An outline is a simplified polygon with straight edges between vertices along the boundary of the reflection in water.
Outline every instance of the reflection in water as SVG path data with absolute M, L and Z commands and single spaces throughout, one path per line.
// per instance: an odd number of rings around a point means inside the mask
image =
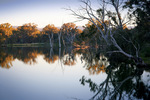
M 8 69 L 14 65 L 12 65 L 12 61 L 14 61 L 14 60 L 12 55 L 8 55 L 8 56 L 3 59 L 4 58 L 0 58 L 0 63 L 1 61 L 0 66 L 3 68 L 7 68 Z
M 96 54 L 89 52 L 90 53 L 85 53 L 87 54 L 83 55 L 82 59 L 86 61 L 88 63 L 85 63 L 85 67 L 88 69 L 89 73 L 94 75 L 95 74 L 100 74 L 100 72 L 104 72 L 103 73 L 105 72 L 105 67 L 106 69 L 108 65 L 109 67 L 109 62 L 105 56 L 101 54 L 102 55 L 97 56 Z
M 30 65 L 35 64 L 37 63 L 36 59 L 39 55 L 43 55 L 44 56 L 43 59 L 50 64 L 50 63 L 54 63 L 58 60 L 59 60 L 65 65 L 71 65 L 69 66 L 75 65 L 75 56 L 77 55 L 65 49 L 63 49 L 59 48 L 59 50 L 55 49 L 53 51 L 53 48 L 27 48 L 29 47 L 23 48 L 19 47 L 17 48 L 8 48 L 5 50 L 1 48 L 2 49 L 0 53 L 1 53 L 0 60 L 1 67 L 6 67 L 10 68 L 10 64 L 12 67 L 12 63 L 11 62 L 15 60 L 16 59 L 17 59 L 25 63 L 25 64 L 29 64 Z
M 117 67 L 112 65 L 106 68 L 106 72 L 108 76 L 107 77 L 104 81 L 99 84 L 95 84 L 92 80 L 93 79 L 86 79 L 86 78 L 84 75 L 80 80 L 80 81 L 82 85 L 89 84 L 89 87 L 91 91 L 95 93 L 95 95 L 90 99 L 95 100 L 105 100 L 103 99 L 110 100 L 130 100 L 139 99 L 150 100 L 150 78 L 150 73 L 145 77 L 147 81 L 146 83 L 149 83 L 149 84 L 145 84 L 145 83 L 141 78 L 144 74 L 145 71 L 142 69 L 136 68 L 136 66 L 129 64 L 121 63 L 123 64 L 118 64 L 118 66 Z
M 88 84 L 89 87 L 91 92 L 94 93 L 91 97 L 92 100 L 106 100 L 110 99 L 114 100 L 139 99 L 150 100 L 150 70 L 148 69 L 144 69 L 138 68 L 133 64 L 132 64 L 125 62 L 119 62 L 111 61 L 101 53 L 99 53 L 93 50 L 75 50 L 59 48 L 35 48 L 20 47 L 18 48 L 0 48 L 0 66 L 3 68 L 11 69 L 12 66 L 16 59 L 23 62 L 27 65 L 38 65 L 38 60 L 37 60 L 40 55 L 42 56 L 44 61 L 49 64 L 59 63 L 61 67 L 74 66 L 78 66 L 85 69 L 89 75 L 85 74 L 82 73 L 82 71 L 77 73 L 76 75 L 81 74 L 80 79 L 78 79 L 83 86 L 85 86 Z M 65 87 L 68 82 L 72 80 L 73 83 L 75 81 L 71 79 L 74 78 L 73 72 L 70 73 L 72 74 L 68 74 L 69 78 L 66 78 L 66 83 L 61 86 Z M 99 82 L 95 82 L 94 78 L 91 77 L 93 76 L 97 76 L 96 80 L 102 80 L 97 77 L 103 75 L 104 72 L 107 75 L 105 79 Z M 53 77 L 53 81 L 57 81 Z M 84 65 L 79 64 L 79 62 L 83 64 Z M 84 95 L 80 97 L 84 97 L 86 95 Z M 68 84 L 67 87 L 69 86 Z
M 39 52 L 36 50 L 34 50 L 30 48 L 31 49 L 23 48 L 8 48 L 4 49 L 1 49 L 0 56 L 0 63 L 1 67 L 10 68 L 12 65 L 13 67 L 12 62 L 13 61 L 16 59 L 23 61 L 25 64 L 31 64 L 29 65 L 37 63 L 36 59 L 38 55 L 41 55 L 41 52 Z
M 26 55 L 28 56 L 24 58 L 23 62 L 27 64 L 31 64 L 29 65 L 37 63 L 36 59 L 39 54 L 38 55 L 37 51 L 32 51 L 34 52 L 30 52 Z M 21 58 L 21 60 L 22 60 L 22 59 Z
M 72 66 L 76 64 L 75 60 L 73 55 L 69 54 L 68 54 L 64 56 L 63 59 L 63 64 L 66 65 Z

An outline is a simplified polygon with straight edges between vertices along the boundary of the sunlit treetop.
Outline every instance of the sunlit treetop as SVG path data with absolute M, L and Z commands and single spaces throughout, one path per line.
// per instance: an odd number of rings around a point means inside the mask
M 46 35 L 47 34 L 54 33 L 54 34 L 58 33 L 59 29 L 57 27 L 56 28 L 54 24 L 49 24 L 43 28 L 43 33 L 44 31 Z
M 28 35 L 29 36 L 35 36 L 36 34 L 40 34 L 40 32 L 37 28 L 37 25 L 33 23 L 29 23 L 25 24 L 23 26 L 19 26 L 18 29 L 19 32 L 20 30 L 21 34 L 23 33 Z
M 3 35 L 9 36 L 12 35 L 12 31 L 13 29 L 11 25 L 12 24 L 6 23 L 2 24 L 0 24 L 0 33 Z

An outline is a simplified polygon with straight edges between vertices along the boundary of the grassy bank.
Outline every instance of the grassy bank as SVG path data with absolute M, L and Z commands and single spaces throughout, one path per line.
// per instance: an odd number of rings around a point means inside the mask
M 24 43 L 20 44 L 3 44 L 2 47 L 39 47 L 48 46 L 48 43 Z
M 50 44 L 48 43 L 20 43 L 16 44 L 2 44 L 0 47 L 50 47 Z M 54 49 L 55 47 L 59 47 L 59 44 L 58 43 L 54 43 L 53 45 Z M 62 46 L 63 48 L 63 45 Z

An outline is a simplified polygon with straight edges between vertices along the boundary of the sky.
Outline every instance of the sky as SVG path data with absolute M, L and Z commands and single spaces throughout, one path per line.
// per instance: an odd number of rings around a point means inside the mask
M 49 24 L 53 24 L 57 27 L 60 27 L 63 23 L 74 22 L 78 20 L 72 15 L 71 16 L 71 12 L 64 9 L 65 8 L 71 7 L 72 9 L 76 9 L 81 5 L 79 4 L 83 4 L 79 1 L 81 0 L 0 0 L 0 24 L 5 23 L 9 23 L 13 26 L 20 26 L 26 23 L 33 23 L 37 24 L 39 28 L 42 28 Z M 78 26 L 82 26 L 86 24 L 87 22 L 88 21 L 84 21 L 80 22 L 76 22 L 75 24 Z
M 74 10 L 76 11 L 81 6 L 83 6 L 83 2 L 82 4 L 81 0 L 0 0 L 0 24 L 5 23 L 9 23 L 13 26 L 20 26 L 26 23 L 33 23 L 38 25 L 38 28 L 42 28 L 49 24 L 53 24 L 57 27 L 62 27 L 60 26 L 64 23 L 74 22 L 77 26 L 84 26 L 88 21 L 86 20 L 78 22 L 75 22 L 79 20 L 74 16 L 70 14 L 72 14 L 72 12 L 64 9 L 64 8 L 68 8 L 70 7 Z M 97 9 L 100 7 L 100 0 L 91 0 L 92 8 Z M 108 6 L 107 8 L 112 11 L 113 10 L 111 6 Z

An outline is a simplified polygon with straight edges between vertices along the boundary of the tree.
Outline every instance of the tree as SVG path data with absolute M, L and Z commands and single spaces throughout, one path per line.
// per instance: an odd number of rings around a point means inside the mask
M 0 33 L 0 46 L 4 40 L 3 35 L 4 34 Z
M 29 23 L 25 24 L 22 26 L 20 26 L 16 29 L 18 29 L 19 33 L 20 36 L 18 36 L 22 38 L 21 42 L 24 43 L 28 43 L 26 42 L 31 43 L 33 39 L 34 38 L 38 35 L 36 34 L 40 34 L 40 32 L 37 28 L 37 25 L 33 23 Z
M 87 24 L 86 24 L 84 29 L 81 35 L 80 34 L 80 38 L 86 42 L 86 43 L 90 43 L 90 46 L 92 44 L 93 46 L 93 43 L 95 47 L 96 45 L 96 47 L 99 45 L 97 45 L 100 40 L 102 43 L 101 39 L 102 41 L 101 36 L 102 35 L 98 34 L 99 32 L 96 26 L 90 21 L 89 20 Z M 103 30 L 104 30 L 104 28 L 101 23 L 100 24 L 97 20 L 93 19 L 94 22 Z M 106 25 L 110 24 L 109 23 L 107 20 L 103 23 Z
M 85 0 L 87 1 L 82 0 L 82 3 L 85 4 L 85 7 L 81 7 L 83 8 L 78 12 L 76 12 L 70 8 L 67 10 L 70 10 L 73 14 L 73 15 L 78 17 L 79 18 L 83 20 L 88 20 L 94 24 L 97 28 L 99 32 L 99 33 L 104 40 L 108 46 L 112 46 L 116 48 L 115 49 L 108 53 L 120 53 L 129 58 L 134 60 L 137 65 L 141 65 L 145 66 L 145 64 L 143 60 L 139 57 L 139 48 L 136 47 L 136 46 L 131 39 L 128 39 L 122 35 L 121 36 L 120 38 L 124 39 L 127 42 L 132 44 L 135 49 L 135 55 L 130 54 L 130 53 L 123 50 L 118 43 L 114 36 L 118 33 L 118 32 L 123 31 L 123 26 L 127 24 L 130 20 L 124 23 L 123 22 L 123 17 L 122 19 L 120 11 L 119 9 L 122 5 L 123 4 L 123 0 L 102 0 L 101 2 L 102 6 L 101 7 L 101 11 L 99 11 L 99 16 L 98 16 L 93 12 L 96 11 L 92 8 L 90 0 Z M 107 10 L 106 5 L 108 5 L 114 8 L 114 13 L 115 17 L 111 16 L 110 13 L 112 11 L 108 11 L 108 8 Z M 103 27 L 104 28 L 99 27 L 98 24 L 92 19 L 94 19 L 100 23 Z M 107 20 L 110 23 L 107 25 L 103 23 Z
M 77 26 L 73 23 L 64 23 L 61 28 L 63 36 L 62 35 L 64 47 L 66 44 L 66 43 L 71 45 L 72 46 L 76 35 L 78 32 Z
M 136 35 L 138 36 L 139 40 L 142 40 L 140 41 L 141 43 L 145 42 L 143 43 L 149 42 L 150 44 L 150 27 L 149 29 L 150 23 L 150 8 L 149 4 L 150 6 L 150 1 L 148 0 L 127 0 L 129 1 L 125 2 L 124 8 L 128 9 L 129 10 L 128 14 L 129 12 L 129 15 L 135 18 L 135 21 L 136 27 L 134 28 L 137 34 Z
M 48 35 L 50 44 L 50 47 L 53 47 L 53 34 L 59 33 L 57 32 L 59 31 L 57 27 L 55 27 L 52 23 L 51 25 L 49 24 L 43 28 L 43 32 L 47 35 Z
M 12 24 L 6 23 L 2 24 L 0 24 L 0 42 L 4 42 L 4 40 L 6 44 L 6 40 L 13 34 L 12 31 L 13 29 L 11 25 Z
M 18 28 L 12 28 L 12 32 L 13 34 L 7 39 L 7 43 L 13 44 L 14 43 L 20 43 L 19 39 L 20 41 L 19 33 L 17 29 Z

